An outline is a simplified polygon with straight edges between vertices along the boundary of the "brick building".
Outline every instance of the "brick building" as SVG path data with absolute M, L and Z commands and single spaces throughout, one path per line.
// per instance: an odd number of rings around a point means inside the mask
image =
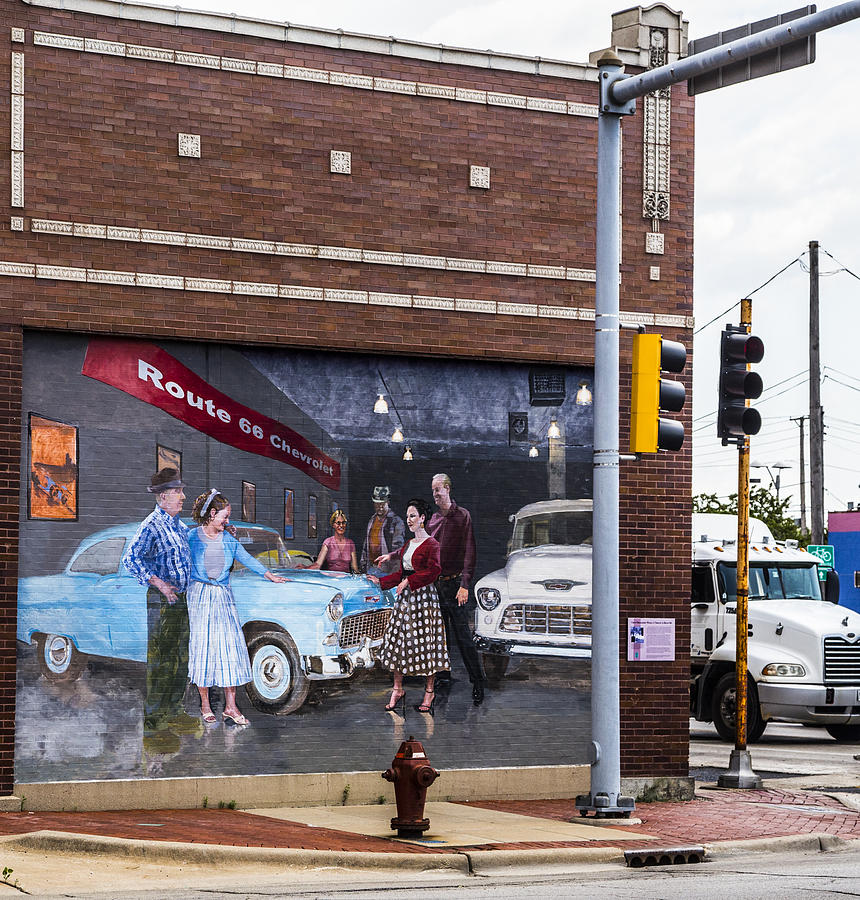
M 590 381 L 593 365 L 597 97 L 595 66 L 464 50 L 107 0 L 2 0 L 8 28 L 2 133 L 9 136 L 6 233 L 0 263 L 2 366 L 2 683 L 0 687 L 0 793 L 25 784 L 27 797 L 56 782 L 195 777 L 204 742 L 154 766 L 136 742 L 133 705 L 141 672 L 96 661 L 77 683 L 47 692 L 31 656 L 45 647 L 18 629 L 19 580 L 59 573 L 80 540 L 98 529 L 140 520 L 148 509 L 145 488 L 159 453 L 177 453 L 194 494 L 217 481 L 248 502 L 244 511 L 313 556 L 335 506 L 349 510 L 352 536 L 360 546 L 373 484 L 390 482 L 402 503 L 436 471 L 454 470 L 455 494 L 475 515 L 485 572 L 503 563 L 508 515 L 530 499 L 590 494 L 589 419 L 573 404 L 570 386 Z M 681 453 L 624 465 L 621 478 L 621 615 L 674 618 L 676 660 L 622 665 L 622 775 L 627 779 L 687 778 L 690 440 Z M 621 309 L 629 320 L 692 346 L 693 101 L 679 87 L 647 98 L 623 125 Z M 345 472 L 337 488 L 271 460 L 252 467 L 253 447 L 196 429 L 165 403 L 131 397 L 123 387 L 88 380 L 84 358 L 96 347 L 134 347 L 155 346 L 222 396 L 311 437 Z M 587 690 L 574 723 L 564 698 L 531 722 L 513 694 L 495 693 L 496 711 L 518 710 L 509 725 L 466 717 L 425 737 L 438 767 L 472 740 L 488 744 L 465 769 L 561 764 L 587 767 Z M 631 70 L 663 63 L 685 50 L 686 22 L 660 3 L 614 15 L 610 42 Z M 269 750 L 243 736 L 260 776 L 378 769 L 378 763 L 349 764 L 361 740 L 342 723 L 333 742 L 323 726 L 313 732 L 308 760 L 272 767 Z M 550 410 L 526 389 L 534 372 L 559 376 L 567 386 L 563 475 L 533 476 L 526 451 L 543 440 Z M 396 456 L 369 413 L 378 392 L 388 396 L 415 452 L 414 469 Z M 562 735 L 539 759 L 530 757 L 535 727 Z M 528 405 L 526 442 L 510 438 L 507 416 Z M 622 444 L 631 345 L 622 338 Z M 86 728 L 100 737 L 95 746 L 64 750 Z M 529 670 L 538 687 L 558 677 L 569 688 L 577 678 Z M 251 775 L 226 761 L 212 775 Z M 66 454 L 49 461 L 41 438 Z M 84 708 L 101 711 L 89 720 L 74 717 Z M 65 802 L 44 789 L 45 805 Z

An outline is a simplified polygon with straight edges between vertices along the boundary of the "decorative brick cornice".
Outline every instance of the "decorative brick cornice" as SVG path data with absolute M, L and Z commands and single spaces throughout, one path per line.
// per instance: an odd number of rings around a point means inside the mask
M 498 106 L 525 111 L 597 118 L 598 106 L 564 99 L 505 94 L 463 86 L 447 86 L 338 71 L 277 64 L 250 59 L 240 59 L 118 42 L 109 42 L 70 34 L 37 31 L 33 32 L 33 44 L 84 53 L 102 54 L 265 77 L 315 82 L 333 86 L 434 99 L 444 99 L 487 106 Z

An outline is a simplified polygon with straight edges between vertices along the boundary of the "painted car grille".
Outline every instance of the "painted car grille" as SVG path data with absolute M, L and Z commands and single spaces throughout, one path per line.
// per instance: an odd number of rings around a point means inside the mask
M 380 640 L 383 635 L 392 611 L 387 608 L 364 612 L 345 617 L 341 623 L 340 634 L 340 646 L 346 648 L 357 646 L 367 637 L 374 641 Z
M 580 636 L 587 637 L 591 635 L 591 607 L 587 605 L 576 606 L 517 603 L 507 607 L 501 620 L 500 631 L 515 633 L 540 634 L 559 636 Z
M 824 671 L 825 681 L 829 683 L 841 683 L 860 684 L 860 642 L 849 642 L 840 637 L 835 636 L 824 638 Z

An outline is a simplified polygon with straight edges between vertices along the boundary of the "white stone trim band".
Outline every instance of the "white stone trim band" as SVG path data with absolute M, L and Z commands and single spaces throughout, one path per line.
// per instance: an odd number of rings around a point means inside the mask
M 434 255 L 367 250 L 356 247 L 338 247 L 241 238 L 130 227 L 118 227 L 95 223 L 81 223 L 33 218 L 30 222 L 30 230 L 35 233 L 66 235 L 81 238 L 105 239 L 259 254 L 336 260 L 347 262 L 426 268 L 442 271 L 470 272 L 520 277 L 592 282 L 596 280 L 595 270 L 561 265 L 538 265 L 527 263 L 446 257 Z
M 386 306 L 419 309 L 446 310 L 479 314 L 508 315 L 588 321 L 594 321 L 595 309 L 532 304 L 513 304 L 490 300 L 437 297 L 271 283 L 247 282 L 139 272 L 102 270 L 49 264 L 0 261 L 0 276 L 18 277 L 97 284 L 124 285 L 159 289 L 276 297 L 290 299 Z M 693 328 L 693 317 L 639 312 L 624 313 L 625 320 L 637 324 L 687 328 Z
M 10 88 L 10 202 L 12 207 L 19 208 L 24 206 L 24 52 L 14 51 L 11 55 Z
M 34 31 L 33 44 L 74 51 L 132 58 L 274 78 L 313 82 L 351 88 L 473 103 L 486 106 L 499 106 L 530 111 L 597 118 L 598 106 L 557 98 L 535 97 L 397 79 L 383 78 L 360 74 L 227 57 L 95 39 L 58 33 Z

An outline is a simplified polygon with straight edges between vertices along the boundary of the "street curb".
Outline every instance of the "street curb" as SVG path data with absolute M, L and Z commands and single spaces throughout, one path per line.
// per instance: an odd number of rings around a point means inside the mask
M 144 859 L 154 862 L 212 864 L 212 862 L 313 868 L 325 867 L 421 871 L 446 870 L 469 874 L 469 858 L 461 852 L 427 854 L 282 848 L 261 848 L 128 839 L 43 830 L 22 835 L 0 838 L 0 847 L 17 850 L 33 850 L 58 853 L 85 854 Z
M 488 874 L 516 867 L 540 866 L 545 867 L 581 864 L 614 862 L 624 864 L 623 850 L 618 847 L 580 847 L 572 848 L 556 847 L 554 848 L 531 848 L 519 850 L 498 849 L 500 850 L 461 851 L 469 858 L 472 874 Z
M 748 853 L 799 851 L 833 852 L 860 846 L 860 840 L 848 839 L 825 833 L 812 832 L 808 834 L 714 842 L 705 844 L 706 852 L 714 856 L 731 855 Z
M 284 868 L 327 868 L 422 872 L 427 871 L 488 875 L 519 867 L 557 867 L 603 863 L 624 864 L 624 848 L 616 846 L 590 847 L 559 847 L 441 852 L 428 854 L 281 848 L 265 848 L 129 839 L 43 830 L 26 834 L 0 837 L 0 848 L 6 849 L 145 860 L 152 863 L 245 865 L 250 864 Z M 711 842 L 703 845 L 709 858 L 738 856 L 757 853 L 800 852 L 836 852 L 851 849 L 860 850 L 860 841 L 823 833 Z

